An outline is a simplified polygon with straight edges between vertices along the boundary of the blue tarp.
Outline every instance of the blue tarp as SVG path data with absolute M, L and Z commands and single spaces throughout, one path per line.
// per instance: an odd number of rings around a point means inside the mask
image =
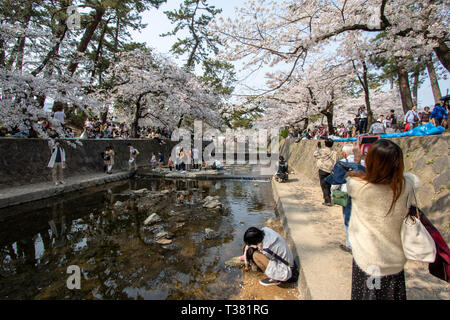
M 441 126 L 436 127 L 431 123 L 427 123 L 427 124 L 420 126 L 406 132 L 399 133 L 395 133 L 380 135 L 381 138 L 397 138 L 404 137 L 425 136 L 442 134 L 445 130 L 446 129 Z M 346 139 L 332 139 L 336 142 L 346 142 L 357 141 L 357 139 L 355 138 L 348 138 Z

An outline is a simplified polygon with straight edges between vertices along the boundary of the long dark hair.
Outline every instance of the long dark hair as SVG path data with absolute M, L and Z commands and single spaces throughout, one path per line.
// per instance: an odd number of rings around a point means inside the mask
M 371 145 L 366 158 L 366 173 L 364 174 L 351 173 L 350 176 L 355 176 L 360 178 L 368 183 L 389 185 L 393 192 L 393 199 L 388 214 L 392 211 L 396 201 L 399 199 L 404 187 L 404 165 L 402 149 L 392 141 L 384 139 L 380 139 Z

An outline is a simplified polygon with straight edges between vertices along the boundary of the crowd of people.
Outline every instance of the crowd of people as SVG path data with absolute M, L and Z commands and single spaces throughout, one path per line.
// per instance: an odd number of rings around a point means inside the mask
M 26 120 L 20 125 L 8 130 L 5 128 L 0 128 L 0 137 L 31 138 L 38 138 L 42 137 L 41 131 L 51 138 L 77 138 L 75 133 L 71 126 L 66 125 L 66 115 L 63 108 L 56 108 L 52 115 L 52 121 L 42 118 L 36 123 L 40 130 L 34 130 L 30 121 Z M 78 139 L 128 139 L 133 138 L 131 135 L 131 130 L 128 124 L 124 122 L 121 123 L 108 120 L 104 122 L 94 117 L 88 117 L 84 123 L 82 132 Z M 137 138 L 142 139 L 157 139 L 162 145 L 165 139 L 170 139 L 172 133 L 168 128 L 138 127 Z M 63 129 L 64 134 L 62 137 L 56 130 L 57 126 Z
M 92 118 L 87 118 L 84 124 L 83 132 L 80 137 L 80 139 L 127 139 L 131 138 L 131 132 L 130 128 L 128 124 L 124 122 L 120 123 L 116 123 L 109 121 L 104 122 L 100 120 Z M 158 128 L 149 128 L 139 127 L 138 130 L 137 137 L 141 139 L 157 139 L 161 143 L 163 143 L 163 139 L 168 139 L 171 135 L 171 131 L 165 128 L 164 129 Z
M 417 106 L 415 106 L 405 114 L 403 118 L 399 119 L 394 110 L 390 110 L 389 114 L 384 115 L 382 114 L 378 115 L 376 119 L 369 127 L 368 114 L 364 105 L 357 110 L 353 122 L 349 119 L 346 124 L 342 123 L 333 127 L 333 132 L 329 133 L 328 126 L 316 126 L 311 129 L 299 130 L 297 131 L 290 127 L 288 138 L 295 139 L 297 143 L 303 140 L 315 140 L 331 138 L 353 138 L 363 134 L 381 134 L 401 132 L 406 132 L 420 125 L 431 123 L 435 126 L 442 126 L 448 129 L 448 112 L 449 104 L 447 100 L 445 103 L 437 103 L 432 110 L 427 105 L 420 113 L 417 109 Z

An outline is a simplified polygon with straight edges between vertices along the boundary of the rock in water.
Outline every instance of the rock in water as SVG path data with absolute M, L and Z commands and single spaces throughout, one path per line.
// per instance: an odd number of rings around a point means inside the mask
M 218 209 L 222 207 L 222 203 L 219 201 L 215 199 L 204 203 L 203 207 L 209 209 Z
M 234 267 L 238 268 L 245 267 L 245 261 L 241 260 L 240 257 L 235 257 L 230 259 L 225 262 L 225 266 L 230 267 Z
M 148 217 L 144 222 L 144 225 L 148 225 L 162 221 L 161 217 L 160 217 L 155 213 L 154 213 Z
M 220 197 L 218 196 L 207 196 L 204 200 L 203 198 L 203 203 L 206 203 L 216 200 L 218 201 Z
M 168 239 L 160 239 L 156 241 L 159 244 L 164 245 L 168 245 L 172 244 L 173 241 Z
M 158 239 L 167 238 L 168 234 L 168 232 L 162 231 L 164 232 L 160 232 L 156 234 L 155 238 L 158 240 Z
M 205 231 L 205 238 L 209 240 L 219 237 L 218 236 L 217 232 L 209 228 L 206 228 Z
M 131 191 L 135 194 L 142 194 L 148 192 L 148 189 L 146 188 L 142 188 L 144 189 L 136 190 Z
M 125 204 L 123 202 L 119 201 L 117 201 L 114 205 L 114 207 L 119 208 L 120 208 Z

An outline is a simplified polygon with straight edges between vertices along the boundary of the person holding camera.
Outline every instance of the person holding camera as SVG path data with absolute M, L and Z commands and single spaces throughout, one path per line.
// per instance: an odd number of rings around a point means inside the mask
M 333 205 L 331 201 L 331 185 L 327 182 L 325 180 L 331 172 L 333 168 L 337 161 L 337 153 L 331 149 L 333 147 L 334 141 L 330 139 L 325 139 L 325 148 L 322 148 L 321 142 L 318 142 L 318 149 L 314 152 L 314 156 L 317 160 L 317 166 L 319 169 L 319 175 L 320 185 L 323 193 L 324 201 L 323 205 L 329 206 Z

